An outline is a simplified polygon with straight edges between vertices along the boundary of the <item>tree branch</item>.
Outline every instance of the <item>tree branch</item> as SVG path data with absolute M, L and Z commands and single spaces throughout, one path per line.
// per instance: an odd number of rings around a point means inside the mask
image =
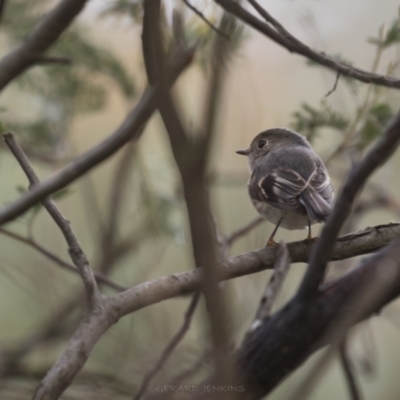
M 197 268 L 203 267 L 205 288 L 204 293 L 208 310 L 215 361 L 215 369 L 220 383 L 228 384 L 233 377 L 233 366 L 231 359 L 227 319 L 224 302 L 218 287 L 220 271 L 214 237 L 214 230 L 210 220 L 209 200 L 205 185 L 205 162 L 208 152 L 207 144 L 212 132 L 206 132 L 203 141 L 195 143 L 190 143 L 169 90 L 164 84 L 162 80 L 157 80 L 157 71 L 164 58 L 161 33 L 157 27 L 160 25 L 160 0 L 149 0 L 144 3 L 144 19 L 142 39 L 143 51 L 149 82 L 158 82 L 162 88 L 158 102 L 158 108 L 169 136 L 173 155 L 181 176 L 188 213 L 195 264 Z M 180 46 L 184 45 L 184 37 L 176 38 L 176 45 Z M 216 36 L 216 41 L 222 40 L 220 36 Z M 175 22 L 179 24 L 179 18 L 175 18 Z M 175 29 L 176 34 L 182 31 Z
M 317 63 L 335 71 L 340 72 L 341 75 L 350 77 L 365 83 L 372 83 L 378 85 L 395 88 L 400 88 L 400 80 L 393 77 L 386 76 L 365 71 L 345 64 L 329 56 L 322 52 L 315 51 L 303 43 L 293 36 L 261 6 L 253 0 L 250 0 L 252 4 L 268 23 L 262 21 L 241 6 L 240 3 L 233 0 L 216 0 L 214 1 L 227 11 L 269 38 L 292 53 L 300 54 Z

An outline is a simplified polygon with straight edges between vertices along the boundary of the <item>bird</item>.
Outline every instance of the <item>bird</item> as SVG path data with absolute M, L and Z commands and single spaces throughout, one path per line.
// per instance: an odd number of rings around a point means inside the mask
M 307 239 L 312 240 L 311 226 L 326 220 L 332 210 L 334 199 L 334 190 L 327 170 L 323 162 L 313 150 L 306 138 L 298 133 L 285 128 L 274 128 L 262 132 L 253 139 L 248 149 L 235 151 L 238 154 L 247 156 L 251 175 L 247 185 L 249 196 L 254 207 L 263 218 L 276 225 L 265 246 L 276 245 L 274 237 L 279 227 L 289 230 L 308 229 Z

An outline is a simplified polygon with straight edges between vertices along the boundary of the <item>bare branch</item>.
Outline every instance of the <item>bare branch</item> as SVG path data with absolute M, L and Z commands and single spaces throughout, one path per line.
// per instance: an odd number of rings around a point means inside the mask
M 0 61 L 0 91 L 14 79 L 30 66 L 34 65 L 36 60 L 57 41 L 61 34 L 65 31 L 75 18 L 83 9 L 88 0 L 63 0 L 48 13 L 24 39 L 18 47 L 13 50 Z
M 119 150 L 124 145 L 131 140 L 137 140 L 141 132 L 144 125 L 155 110 L 159 93 L 159 86 L 154 86 L 146 90 L 136 106 L 127 117 L 121 126 L 110 136 L 98 145 L 80 156 L 49 178 L 38 185 L 29 192 L 13 202 L 0 209 L 0 225 L 1 225 L 17 217 L 42 199 L 61 189 L 84 174 Z M 194 52 L 194 48 L 188 49 L 181 49 L 174 52 L 166 63 L 164 72 L 165 80 L 165 84 L 172 85 L 182 71 L 189 65 L 193 58 Z
M 316 292 L 319 284 L 323 281 L 328 262 L 336 239 L 343 225 L 351 211 L 352 205 L 357 195 L 373 171 L 384 163 L 396 149 L 400 140 L 400 111 L 390 122 L 382 136 L 359 164 L 354 166 L 350 172 L 335 203 L 334 209 L 329 217 L 318 241 L 311 254 L 307 272 L 299 289 L 298 295 L 303 298 L 308 298 Z
M 68 245 L 68 250 L 71 258 L 74 264 L 78 269 L 81 275 L 85 288 L 89 308 L 93 308 L 99 295 L 97 284 L 92 270 L 89 265 L 88 260 L 79 243 L 76 236 L 71 227 L 69 221 L 65 219 L 53 200 L 50 198 L 45 198 L 42 202 L 45 208 L 56 223 L 60 229 Z M 29 180 L 30 188 L 33 188 L 40 183 L 40 182 L 29 161 L 13 135 L 14 134 L 9 133 L 4 135 L 4 139 L 7 145 L 17 160 Z
M 26 245 L 31 247 L 50 260 L 57 264 L 61 267 L 76 274 L 80 274 L 79 270 L 73 265 L 63 260 L 53 253 L 34 240 L 29 238 L 24 237 L 16 233 L 10 231 L 0 227 L 0 233 L 5 235 Z M 111 280 L 105 276 L 98 273 L 94 273 L 95 278 L 98 284 L 103 284 L 108 287 L 115 290 L 120 292 L 128 289 L 127 288 Z
M 163 351 L 160 357 L 153 367 L 152 367 L 144 377 L 142 383 L 139 388 L 135 396 L 134 395 L 134 400 L 140 400 L 140 399 L 146 391 L 151 381 L 157 373 L 160 370 L 170 357 L 189 329 L 191 321 L 197 306 L 201 293 L 202 292 L 198 291 L 193 294 L 192 299 L 186 312 L 185 313 L 184 320 L 182 325 L 171 340 Z
M 329 56 L 322 52 L 315 51 L 294 37 L 277 21 L 264 9 L 257 3 L 253 0 L 250 0 L 252 4 L 268 23 L 262 21 L 241 6 L 240 3 L 233 0 L 216 0 L 214 1 L 228 12 L 234 15 L 241 20 L 291 52 L 302 55 L 317 63 L 340 73 L 341 75 L 350 77 L 365 83 L 372 83 L 378 85 L 395 88 L 400 88 L 400 80 L 396 78 L 368 72 L 345 64 Z
M 328 91 L 325 95 L 325 97 L 327 97 L 331 95 L 336 89 L 340 78 L 341 73 L 338 71 L 336 75 L 335 81 L 333 86 L 332 89 Z

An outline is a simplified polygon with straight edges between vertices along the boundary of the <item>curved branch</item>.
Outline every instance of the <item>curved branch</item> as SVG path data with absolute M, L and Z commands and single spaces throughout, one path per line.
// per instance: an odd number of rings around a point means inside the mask
M 147 89 L 142 96 L 136 106 L 127 117 L 120 127 L 110 136 L 98 145 L 80 156 L 49 178 L 33 188 L 33 189 L 16 200 L 0 209 L 0 225 L 10 221 L 20 215 L 41 200 L 64 187 L 78 178 L 105 160 L 117 151 L 130 140 L 137 140 L 145 124 L 156 108 L 159 95 L 159 87 L 155 86 Z M 165 75 L 165 80 L 170 86 L 174 83 L 178 76 L 189 64 L 193 60 L 194 48 L 177 50 L 166 63 L 166 67 L 163 72 Z
M 240 3 L 232 0 L 215 0 L 221 7 L 255 29 L 286 49 L 290 52 L 300 54 L 313 61 L 328 68 L 338 72 L 344 76 L 350 77 L 365 83 L 372 83 L 378 85 L 394 88 L 400 88 L 400 80 L 396 78 L 369 72 L 350 66 L 331 57 L 322 52 L 314 50 L 300 41 L 292 35 L 264 9 L 259 4 L 252 0 L 252 4 L 268 23 L 262 21 L 241 6 Z

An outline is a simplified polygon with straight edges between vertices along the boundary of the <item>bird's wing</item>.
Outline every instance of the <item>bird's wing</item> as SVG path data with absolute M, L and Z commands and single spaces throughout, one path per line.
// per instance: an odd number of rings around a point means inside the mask
M 316 168 L 307 181 L 292 169 L 282 168 L 275 169 L 269 174 L 258 180 L 257 185 L 262 195 L 263 200 L 280 209 L 310 216 L 312 220 L 319 221 L 324 221 L 331 211 L 331 206 L 333 202 L 333 188 L 326 170 L 320 165 L 316 165 Z
M 307 211 L 303 205 L 299 200 L 299 196 L 306 187 L 307 183 L 298 173 L 291 169 L 281 168 L 273 170 L 270 174 L 262 177 L 256 182 L 258 189 L 262 192 L 263 200 L 278 208 L 286 211 L 290 211 L 306 215 Z
M 320 196 L 331 206 L 333 202 L 334 198 L 334 191 L 330 179 L 326 170 L 321 163 L 318 163 L 314 172 L 310 177 L 308 181 L 308 186 L 313 190 Z
M 311 217 L 312 220 L 319 221 L 325 221 L 332 209 L 334 194 L 332 185 L 328 175 L 325 169 L 321 164 L 317 164 L 315 169 L 308 180 L 305 188 L 300 195 L 300 202 L 304 205 L 307 210 L 307 214 Z

